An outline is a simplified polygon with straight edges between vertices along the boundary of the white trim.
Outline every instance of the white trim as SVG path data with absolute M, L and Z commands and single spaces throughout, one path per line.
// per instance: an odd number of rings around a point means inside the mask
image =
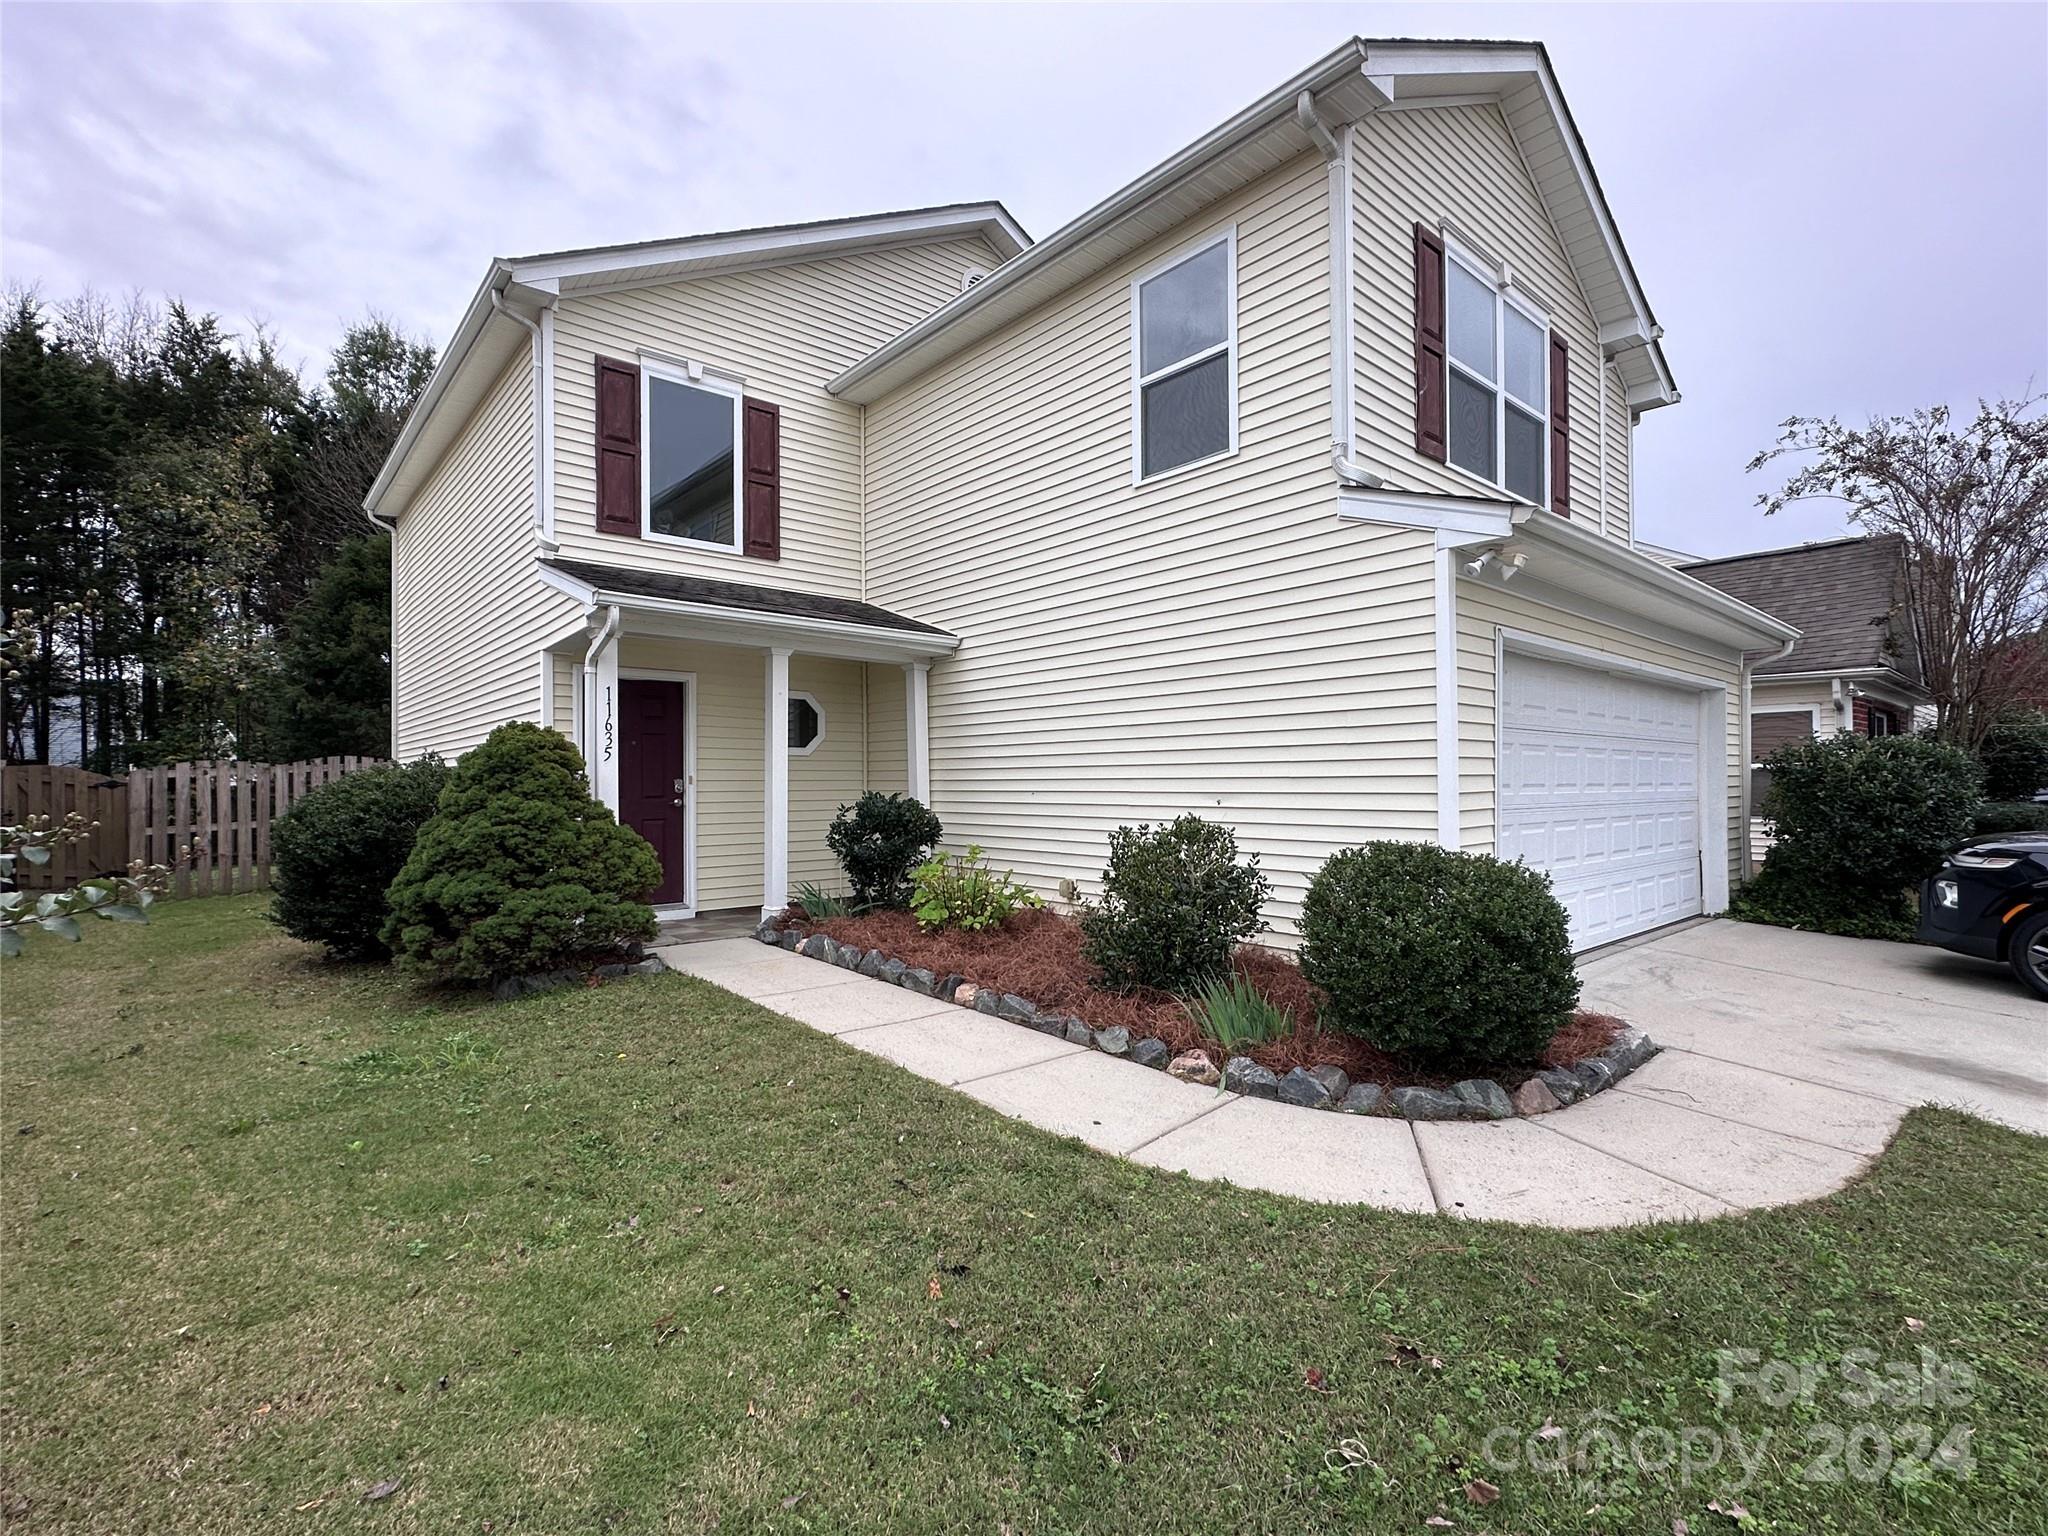
M 1458 635 L 1455 596 L 1457 551 L 1442 547 L 1435 552 L 1433 568 L 1434 594 L 1435 701 L 1437 840 L 1443 848 L 1456 852 L 1462 847 L 1460 775 L 1460 706 L 1457 661 Z
M 1031 239 L 999 203 L 983 203 L 724 234 L 709 234 L 660 243 L 606 247 L 587 252 L 537 256 L 507 264 L 516 281 L 524 283 L 571 280 L 683 262 L 724 264 L 759 256 L 782 256 L 792 260 L 810 259 L 829 250 L 836 251 L 994 231 L 1001 238 L 990 241 L 1010 257 L 1030 247 Z
M 682 771 L 684 783 L 684 829 L 685 861 L 682 904 L 656 907 L 657 915 L 666 920 L 688 919 L 696 915 L 698 882 L 697 809 L 697 715 L 698 695 L 697 674 L 693 671 L 623 667 L 618 669 L 619 680 L 630 679 L 675 682 L 684 686 L 684 733 Z
M 929 807 L 931 803 L 929 749 L 929 662 L 913 661 L 904 665 L 906 689 L 907 767 L 907 791 L 910 797 Z
M 1338 495 L 1338 514 L 1347 519 L 1427 530 L 1440 530 L 1506 539 L 1513 532 L 1515 507 L 1489 499 L 1449 496 L 1384 488 L 1373 489 L 1341 486 Z
M 1132 486 L 1151 484 L 1177 473 L 1225 461 L 1239 452 L 1238 381 L 1237 225 L 1232 223 L 1185 244 L 1133 276 L 1129 284 L 1130 367 L 1131 373 Z M 1141 288 L 1148 282 L 1208 252 L 1220 244 L 1225 248 L 1225 334 L 1223 340 L 1146 373 L 1142 371 L 1142 337 Z M 1227 445 L 1223 450 L 1146 474 L 1143 462 L 1143 390 L 1221 355 L 1227 358 Z
M 1725 681 L 1626 658 L 1504 626 L 1496 626 L 1494 789 L 1496 849 L 1498 844 L 1501 811 L 1501 737 L 1504 714 L 1497 701 L 1505 687 L 1505 668 L 1509 655 L 1521 654 L 1690 690 L 1699 696 L 1696 733 L 1696 782 L 1698 786 L 1697 838 L 1701 867 L 1702 913 L 1724 912 L 1729 900 L 1729 872 L 1733 851 L 1728 794 L 1727 716 L 1729 688 Z
M 743 439 L 743 387 L 728 375 L 694 362 L 677 365 L 643 353 L 640 357 L 640 507 L 641 536 L 649 541 L 700 550 L 741 555 L 743 548 L 743 524 L 740 489 L 742 478 L 740 461 Z M 651 477 L 654 454 L 652 431 L 653 384 L 657 379 L 677 387 L 730 398 L 732 421 L 732 485 L 730 503 L 731 539 L 724 543 L 657 532 L 651 526 Z
M 787 904 L 788 891 L 789 809 L 788 682 L 790 649 L 772 646 L 765 654 L 765 750 L 763 808 L 763 836 L 764 854 L 762 908 L 763 917 L 773 917 Z
M 816 696 L 806 691 L 792 690 L 788 696 L 791 703 L 801 699 L 812 707 L 817 723 L 817 732 L 809 745 L 801 747 L 791 745 L 789 749 L 790 756 L 810 756 L 824 742 L 826 735 L 826 714 Z

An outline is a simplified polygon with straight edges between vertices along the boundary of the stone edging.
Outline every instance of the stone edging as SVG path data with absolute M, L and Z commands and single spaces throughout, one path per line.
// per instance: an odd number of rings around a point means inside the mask
M 1230 1057 L 1220 1071 L 1203 1051 L 1174 1056 L 1158 1039 L 1135 1037 L 1122 1025 L 1096 1031 L 1072 1015 L 1042 1011 L 1022 996 L 981 988 L 959 975 L 939 976 L 873 950 L 840 944 L 820 931 L 809 935 L 765 921 L 754 931 L 756 940 L 933 998 L 944 1000 L 1202 1085 L 1306 1108 L 1416 1120 L 1501 1120 L 1550 1112 L 1610 1088 L 1662 1049 L 1633 1026 L 1603 1052 L 1565 1068 L 1543 1068 L 1512 1092 L 1490 1078 L 1467 1079 L 1447 1088 L 1351 1083 L 1342 1068 L 1293 1069 L 1281 1077 L 1246 1057 Z

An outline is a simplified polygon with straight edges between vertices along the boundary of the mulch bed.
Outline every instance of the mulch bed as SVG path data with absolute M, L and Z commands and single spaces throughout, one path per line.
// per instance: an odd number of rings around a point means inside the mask
M 925 932 L 908 912 L 891 911 L 812 922 L 791 907 L 783 921 L 865 949 L 873 949 L 939 975 L 957 974 L 982 987 L 1018 994 L 1047 1010 L 1071 1013 L 1095 1029 L 1124 1025 L 1134 1036 L 1156 1038 L 1176 1053 L 1204 1049 L 1219 1067 L 1230 1054 L 1244 1054 L 1280 1076 L 1295 1067 L 1339 1066 L 1356 1082 L 1447 1086 L 1457 1076 L 1427 1074 L 1351 1035 L 1323 1028 L 1318 1021 L 1324 996 L 1287 956 L 1248 945 L 1237 950 L 1233 966 L 1266 998 L 1294 1020 L 1294 1031 L 1284 1039 L 1229 1052 L 1205 1035 L 1175 996 L 1145 988 L 1127 995 L 1098 989 L 1098 974 L 1082 953 L 1082 933 L 1073 919 L 1048 911 L 1024 911 L 991 933 Z M 1624 1029 L 1621 1019 L 1581 1010 L 1553 1039 L 1538 1064 L 1493 1075 L 1511 1090 L 1537 1067 L 1565 1066 L 1605 1050 Z

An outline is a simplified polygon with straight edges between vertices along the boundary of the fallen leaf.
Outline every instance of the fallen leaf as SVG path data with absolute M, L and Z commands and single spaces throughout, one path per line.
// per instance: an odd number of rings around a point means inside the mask
M 362 1497 L 362 1502 L 375 1502 L 384 1500 L 398 1491 L 401 1483 L 397 1480 L 386 1479 L 378 1482 L 370 1487 Z
M 1304 1374 L 1305 1384 L 1309 1390 L 1323 1393 L 1327 1393 L 1331 1390 L 1327 1385 L 1324 1373 L 1318 1368 L 1311 1366 L 1306 1368 Z
M 714 1288 L 711 1294 L 714 1296 L 720 1295 L 725 1293 L 727 1289 L 727 1285 L 721 1284 Z
M 1908 1330 L 1916 1333 L 1924 1331 L 1926 1325 L 1924 1321 L 1913 1317 L 1907 1317 L 1903 1320 Z
M 1439 1515 L 1431 1515 L 1422 1522 L 1427 1526 L 1441 1528 L 1453 1528 L 1455 1524 L 1452 1520 Z
M 1473 1503 L 1482 1506 L 1491 1505 L 1499 1499 L 1502 1493 L 1499 1487 L 1484 1479 L 1474 1478 L 1466 1483 L 1463 1488 L 1464 1496 Z
M 325 1496 L 318 1496 L 295 1507 L 294 1512 L 307 1512 L 322 1506 L 325 1501 Z
M 943 1288 L 938 1277 L 934 1275 L 929 1279 L 927 1290 L 929 1299 L 935 1302 L 943 1298 Z
M 1536 1433 L 1536 1439 L 1547 1442 L 1560 1437 L 1566 1432 L 1547 1418 L 1545 1422 Z
M 792 1509 L 805 1495 L 803 1491 L 783 1498 L 780 1502 L 780 1508 L 786 1511 Z
M 1690 1529 L 1688 1523 L 1681 1517 L 1674 1517 L 1672 1524 L 1672 1536 L 1690 1536 Z

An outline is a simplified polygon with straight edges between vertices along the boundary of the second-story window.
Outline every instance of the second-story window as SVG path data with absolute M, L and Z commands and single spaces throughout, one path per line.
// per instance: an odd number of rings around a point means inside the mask
M 1133 282 L 1135 477 L 1139 480 L 1231 453 L 1236 447 L 1235 232 L 1233 228 Z
M 737 549 L 735 446 L 739 439 L 741 393 L 709 377 L 691 381 L 684 372 L 645 364 L 645 528 L 648 535 Z
M 1507 490 L 1511 495 L 1541 507 L 1545 502 L 1548 401 L 1548 331 L 1546 318 L 1453 249 L 1445 261 L 1445 322 L 1448 363 L 1447 417 L 1449 462 Z

